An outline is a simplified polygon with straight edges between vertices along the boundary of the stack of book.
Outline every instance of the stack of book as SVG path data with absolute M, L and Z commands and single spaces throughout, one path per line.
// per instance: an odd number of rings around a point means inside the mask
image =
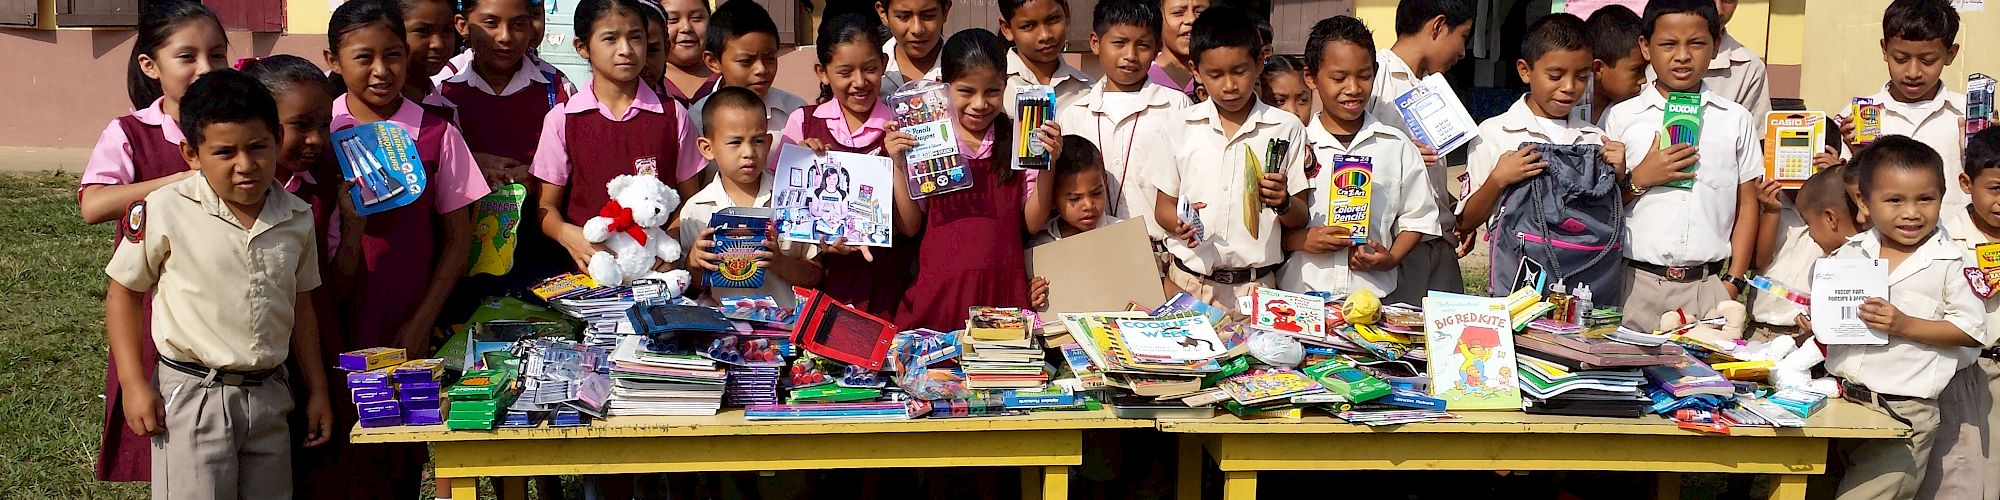
M 553 278 L 534 288 L 534 293 L 548 301 L 554 309 L 585 324 L 582 334 L 587 345 L 602 346 L 616 345 L 618 336 L 634 333 L 633 328 L 627 314 L 635 303 L 632 287 L 625 286 L 598 286 L 586 276 L 571 274 Z
M 1091 364 L 1104 374 L 1107 385 L 1128 390 L 1137 395 L 1158 397 L 1184 394 L 1199 391 L 1201 376 L 1222 370 L 1217 360 L 1226 352 L 1207 316 L 1198 315 L 1169 319 L 1152 319 L 1140 312 L 1100 314 L 1061 314 L 1061 318 Z
M 1523 392 L 1524 410 L 1529 413 L 1587 416 L 1637 417 L 1643 415 L 1650 403 L 1641 388 L 1646 379 L 1637 369 L 1603 369 L 1573 370 L 1563 364 L 1541 358 L 1529 353 L 1517 354 L 1519 381 Z
M 1040 338 L 1031 334 L 1025 313 L 1017 308 L 974 307 L 969 310 L 967 328 L 960 339 L 961 350 L 960 361 L 968 389 L 983 390 L 1026 388 L 1037 388 L 1046 385 L 1052 372 L 1045 360 Z
M 691 353 L 675 352 L 639 336 L 626 336 L 618 339 L 617 349 L 613 353 L 610 375 L 612 387 L 606 413 L 612 416 L 637 415 L 713 415 L 720 409 L 728 374 L 717 366 L 714 361 Z
M 1687 355 L 1683 354 L 1681 358 L 1683 362 L 1670 365 L 1649 366 L 1642 369 L 1647 380 L 1657 388 L 1676 398 L 1684 398 L 1700 395 L 1723 397 L 1734 396 L 1734 384 L 1706 364 Z
M 1654 346 L 1636 345 L 1589 336 L 1579 331 L 1565 332 L 1547 327 L 1540 323 L 1533 323 L 1513 340 L 1523 353 L 1540 354 L 1537 358 L 1563 366 L 1572 371 L 1606 368 L 1624 368 L 1676 364 L 1685 358 L 1682 346 L 1670 343 Z

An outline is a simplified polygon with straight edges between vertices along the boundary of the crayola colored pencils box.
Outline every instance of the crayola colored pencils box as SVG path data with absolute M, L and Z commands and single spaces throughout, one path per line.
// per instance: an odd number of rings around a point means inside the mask
M 1340 155 L 1332 157 L 1333 167 L 1329 181 L 1329 193 L 1326 225 L 1346 228 L 1354 244 L 1365 244 L 1368 240 L 1372 191 L 1372 161 L 1369 157 Z
M 1673 92 L 1668 95 L 1666 107 L 1663 116 L 1663 132 L 1660 136 L 1660 147 L 1664 148 L 1677 144 L 1688 144 L 1698 146 L 1702 125 L 1701 111 L 1703 103 L 1702 96 L 1698 93 Z M 1693 179 L 1669 181 L 1663 185 L 1670 187 L 1683 188 L 1693 188 Z M 1697 166 L 1691 165 L 1683 172 L 1693 172 Z

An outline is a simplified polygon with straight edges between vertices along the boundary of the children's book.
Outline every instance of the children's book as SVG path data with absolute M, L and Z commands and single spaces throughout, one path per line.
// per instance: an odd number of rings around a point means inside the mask
M 917 145 L 906 154 L 907 180 L 910 198 L 917 199 L 967 188 L 972 185 L 963 160 L 957 153 L 958 141 L 951 118 L 946 85 L 928 80 L 915 80 L 908 83 L 884 100 L 896 114 L 895 125 L 899 131 L 913 135 Z
M 785 145 L 778 156 L 773 202 L 779 221 L 781 238 L 786 241 L 814 243 L 830 243 L 845 237 L 846 245 L 890 247 L 893 218 L 892 165 L 887 157 L 830 151 L 824 157 L 798 145 Z
M 1429 396 L 1445 400 L 1448 410 L 1519 409 L 1522 405 L 1516 370 L 1516 360 L 1510 319 L 1505 299 L 1477 297 L 1433 291 L 1424 300 L 1423 306 L 1426 323 L 1425 345 L 1429 354 L 1428 373 L 1430 377 Z
M 976 340 L 1026 340 L 1029 335 L 1028 321 L 1022 310 L 1017 308 L 982 306 L 976 306 L 968 308 L 967 335 Z
M 1144 360 L 1173 361 L 1193 361 L 1213 359 L 1228 351 L 1204 316 L 1169 320 L 1133 319 L 1120 319 L 1116 321 L 1123 346 L 1131 356 Z
M 1424 78 L 1410 90 L 1399 96 L 1394 97 L 1394 104 L 1407 124 L 1413 139 L 1430 146 L 1441 158 L 1467 143 L 1477 135 L 1477 125 L 1442 74 L 1433 74 Z
M 1697 145 L 1700 141 L 1702 121 L 1701 114 L 1703 103 L 1701 93 L 1669 92 L 1663 116 L 1663 132 L 1660 136 L 1660 147 L 1664 148 L 1677 144 Z M 1694 180 L 1690 179 L 1667 181 L 1664 186 L 1679 188 L 1692 188 Z M 1691 165 L 1682 172 L 1693 172 L 1698 166 Z
M 1346 228 L 1355 245 L 1367 244 L 1372 196 L 1372 158 L 1364 156 L 1336 155 L 1332 157 L 1334 167 L 1329 180 L 1329 186 L 1326 222 L 1328 226 Z
M 1310 378 L 1293 369 L 1287 368 L 1259 368 L 1224 380 L 1217 385 L 1228 393 L 1233 400 L 1245 405 L 1253 405 L 1270 401 L 1287 399 L 1293 396 L 1324 393 L 1325 389 Z
M 1965 131 L 1967 138 L 1992 125 L 1995 119 L 2000 119 L 1996 114 L 1996 79 L 1983 73 L 1974 73 L 1968 77 Z
M 1886 345 L 1889 339 L 1884 333 L 1876 331 L 1858 317 L 1858 307 L 1869 297 L 1889 299 L 1888 266 L 1885 259 L 1849 259 L 1821 258 L 1815 262 L 1812 272 L 1812 288 L 1814 295 L 1809 307 L 1809 316 L 1812 321 L 1814 338 L 1824 345 Z
M 513 256 L 517 243 L 517 228 L 522 216 L 522 206 L 527 198 L 526 187 L 520 184 L 507 184 L 495 189 L 489 194 L 476 202 L 474 206 L 474 227 L 472 253 L 466 276 L 481 274 L 504 275 L 511 271 L 514 261 Z
M 714 228 L 714 252 L 722 257 L 719 271 L 705 274 L 707 286 L 714 288 L 758 288 L 764 286 L 766 271 L 754 255 L 767 247 L 767 231 L 773 220 L 774 211 L 768 208 L 752 207 L 729 207 L 722 210 L 711 216 L 710 227 Z
M 364 216 L 408 205 L 421 197 L 427 186 L 427 172 L 418 156 L 415 141 L 399 126 L 385 121 L 366 124 L 334 132 L 331 137 L 335 145 L 335 155 L 345 179 L 354 183 L 350 192 L 357 214 Z
M 1814 166 L 1813 158 L 1824 146 L 1827 131 L 1825 113 L 1816 111 L 1774 111 L 1767 114 L 1766 136 L 1764 140 L 1766 177 L 1776 181 L 1788 189 L 1796 189 L 1802 186 L 1805 180 L 1818 171 Z
M 1324 301 L 1317 297 L 1269 288 L 1259 288 L 1253 294 L 1256 326 L 1261 329 L 1316 342 L 1329 342 L 1326 327 Z
M 1044 123 L 1055 119 L 1056 97 L 1052 87 L 1043 85 L 1022 85 L 1014 88 L 1016 104 L 1015 109 L 1014 151 L 1012 156 L 1013 168 L 1017 170 L 1047 170 L 1053 160 L 1046 147 L 1034 132 Z

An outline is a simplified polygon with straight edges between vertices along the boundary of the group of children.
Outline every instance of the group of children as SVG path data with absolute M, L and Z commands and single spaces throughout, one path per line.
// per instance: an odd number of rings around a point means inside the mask
M 1363 21 L 1340 15 L 1314 24 L 1302 59 L 1269 55 L 1268 20 L 1209 0 L 1105 0 L 1092 8 L 1089 47 L 1105 74 L 1088 76 L 1061 59 L 1071 9 L 1065 0 L 1001 0 L 999 29 L 941 33 L 950 0 L 877 0 L 875 15 L 841 14 L 820 23 L 814 68 L 821 90 L 812 103 L 771 87 L 778 65 L 777 25 L 751 0 L 727 0 L 712 10 L 701 0 L 583 0 L 574 7 L 574 49 L 590 63 L 589 79 L 575 83 L 536 56 L 545 14 L 530 0 L 351 0 L 333 12 L 322 68 L 284 54 L 224 68 L 229 46 L 212 11 L 187 0 L 148 2 L 129 70 L 133 113 L 108 125 L 83 177 L 78 200 L 86 222 L 119 221 L 105 316 L 113 346 L 100 479 L 154 481 L 156 496 L 256 496 L 296 488 L 300 495 L 406 497 L 414 494 L 424 458 L 420 446 L 344 446 L 353 408 L 327 404 L 335 385 L 323 373 L 334 353 L 384 345 L 430 353 L 432 325 L 456 322 L 479 296 L 516 290 L 555 273 L 581 270 L 602 246 L 584 239 L 582 226 L 608 202 L 607 180 L 629 174 L 656 176 L 685 199 L 673 227 L 694 273 L 719 269 L 708 217 L 725 208 L 771 205 L 775 144 L 888 157 L 899 174 L 916 138 L 897 130 L 885 96 L 912 79 L 944 82 L 970 189 L 917 199 L 895 181 L 893 247 L 775 243 L 758 255 L 771 272 L 761 293 L 785 297 L 792 285 L 812 288 L 905 328 L 958 329 L 969 306 L 1043 306 L 1049 284 L 1028 274 L 1024 249 L 1127 219 L 1146 218 L 1163 286 L 1230 310 L 1258 287 L 1371 293 L 1416 305 L 1429 290 L 1462 291 L 1458 262 L 1501 216 L 1509 188 L 1550 174 L 1552 160 L 1609 164 L 1624 237 L 1609 246 L 1614 264 L 1573 280 L 1609 283 L 1598 303 L 1624 306 L 1628 326 L 1650 330 L 1663 312 L 1700 313 L 1743 294 L 1752 271 L 1803 288 L 1816 257 L 1885 258 L 1891 267 L 1891 300 L 1872 299 L 1859 313 L 1890 345 L 1827 347 L 1828 370 L 1845 381 L 1848 397 L 1912 423 L 1913 439 L 1857 444 L 1844 451 L 1843 497 L 1894 498 L 1966 487 L 1961 473 L 1982 477 L 1965 496 L 2000 494 L 1987 405 L 2000 380 L 1985 322 L 1995 314 L 1962 273 L 1974 245 L 2000 240 L 2000 131 L 1963 139 L 1964 95 L 1944 88 L 1938 75 L 1956 53 L 1957 14 L 1945 0 L 1896 0 L 1883 17 L 1885 136 L 1862 148 L 1844 117 L 1841 139 L 1815 160 L 1826 169 L 1793 193 L 1762 177 L 1761 109 L 1768 109 L 1762 63 L 1722 31 L 1735 1 L 1652 0 L 1642 15 L 1621 7 L 1538 18 L 1523 38 L 1515 72 L 1530 90 L 1506 112 L 1481 124 L 1456 188 L 1435 149 L 1414 139 L 1392 99 L 1461 60 L 1478 10 L 1471 0 L 1404 0 L 1397 9 L 1394 46 L 1379 50 Z M 430 181 L 413 205 L 360 217 L 330 154 L 330 132 L 382 121 L 411 135 Z M 513 272 L 465 279 L 473 202 L 507 184 L 525 184 L 531 197 Z M 1013 87 L 1046 84 L 1057 92 L 1057 117 L 1032 132 L 1056 160 L 1048 172 L 1010 169 Z M 1372 168 L 1365 232 L 1329 224 L 1336 166 L 1359 159 Z M 1700 93 L 1701 137 L 1663 146 L 1659 136 L 1669 93 Z M 1811 325 L 1794 305 L 1754 295 L 1756 332 L 1805 339 Z M 1283 161 L 1251 171 L 1244 150 Z

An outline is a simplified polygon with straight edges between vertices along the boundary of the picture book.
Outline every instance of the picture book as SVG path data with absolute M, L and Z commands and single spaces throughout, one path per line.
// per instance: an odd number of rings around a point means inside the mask
M 1991 126 L 2000 116 L 1996 116 L 1996 79 L 1983 73 L 1974 73 L 1968 77 L 1965 131 L 1968 139 L 1974 134 Z
M 408 205 L 420 198 L 427 186 L 427 172 L 418 156 L 416 144 L 412 137 L 398 125 L 385 121 L 361 125 L 335 132 L 330 136 L 335 146 L 335 155 L 345 180 L 354 183 L 350 192 L 357 214 L 364 216 Z
M 1163 361 L 1193 361 L 1214 359 L 1227 351 L 1205 316 L 1169 320 L 1135 319 L 1120 319 L 1115 321 L 1119 331 L 1119 338 L 1127 352 L 1135 358 Z
M 710 227 L 714 228 L 714 252 L 721 256 L 721 264 L 717 271 L 704 274 L 707 285 L 712 288 L 758 288 L 764 285 L 766 271 L 754 255 L 767 247 L 767 231 L 773 222 L 773 209 L 753 207 L 732 207 L 725 208 L 711 216 Z
M 1253 294 L 1256 328 L 1321 343 L 1329 341 L 1325 326 L 1326 322 L 1324 303 L 1323 299 L 1303 294 L 1268 288 L 1259 288 Z
M 1788 189 L 1796 189 L 1803 185 L 1805 180 L 1818 171 L 1814 166 L 1813 157 L 1824 148 L 1827 126 L 1826 113 L 1815 111 L 1777 111 L 1768 113 L 1766 132 L 1764 140 L 1766 177 L 1776 181 Z
M 1015 105 L 1014 114 L 1016 120 L 1013 141 L 1012 167 L 1016 170 L 1048 170 L 1053 159 L 1044 145 L 1034 132 L 1044 123 L 1055 119 L 1056 99 L 1053 87 L 1042 85 L 1021 85 L 1014 88 Z
M 1429 354 L 1428 373 L 1431 380 L 1428 395 L 1445 401 L 1449 410 L 1520 409 L 1522 403 L 1516 374 L 1516 361 L 1510 320 L 1505 299 L 1466 296 L 1433 291 L 1424 300 L 1423 306 L 1426 323 L 1425 346 Z
M 1260 186 L 1264 170 L 1263 163 L 1257 155 L 1255 149 L 1245 143 L 1242 147 L 1245 160 L 1244 173 L 1243 206 L 1241 212 L 1244 226 L 1253 238 L 1260 238 L 1263 203 L 1260 194 Z
M 1870 98 L 1857 97 L 1852 99 L 1850 107 L 1850 119 L 1855 123 L 1854 139 L 1857 145 L 1865 145 L 1871 143 L 1882 135 L 1882 114 L 1885 110 L 1883 105 Z
M 1246 405 L 1253 405 L 1270 401 L 1287 399 L 1293 396 L 1323 393 L 1326 390 L 1310 378 L 1293 369 L 1283 368 L 1259 367 L 1238 375 L 1225 379 L 1217 385 L 1229 394 L 1236 402 Z
M 887 157 L 830 151 L 824 157 L 798 145 L 784 145 L 779 155 L 772 202 L 778 218 L 781 238 L 786 241 L 813 243 L 830 243 L 844 238 L 847 245 L 890 247 L 893 218 L 892 165 Z
M 907 179 L 910 197 L 916 199 L 968 188 L 972 182 L 965 165 L 957 150 L 958 144 L 948 102 L 946 85 L 928 80 L 916 80 L 908 83 L 884 100 L 896 114 L 894 126 L 900 131 L 912 135 L 916 140 L 916 146 L 906 153 Z
M 1663 116 L 1662 130 L 1659 141 L 1662 148 L 1678 144 L 1697 145 L 1700 141 L 1702 121 L 1701 114 L 1703 103 L 1701 93 L 1669 92 Z M 1694 180 L 1690 179 L 1667 181 L 1664 186 L 1680 188 L 1692 188 Z M 1698 166 L 1691 165 L 1682 172 L 1693 172 Z
M 1372 185 L 1372 159 L 1365 156 L 1337 155 L 1332 157 L 1333 167 L 1328 183 L 1327 226 L 1346 228 L 1353 244 L 1360 245 L 1367 243 L 1371 215 Z
M 1890 298 L 1887 261 L 1883 259 L 1849 259 L 1821 258 L 1816 261 L 1812 270 L 1813 299 L 1808 307 L 1815 339 L 1826 345 L 1886 345 L 1889 338 L 1882 332 L 1876 331 L 1858 317 L 1858 309 L 1866 298 L 1874 297 L 1886 300 Z
M 506 274 L 512 270 L 514 252 L 517 245 L 517 229 L 522 216 L 522 206 L 527 198 L 527 188 L 520 184 L 507 184 L 494 189 L 475 203 L 472 253 L 466 275 L 488 274 L 497 276 Z
M 967 336 L 976 340 L 1018 340 L 1025 339 L 1030 335 L 1027 320 L 1022 310 L 1018 308 L 976 306 L 968 309 Z
M 1467 143 L 1478 134 L 1477 125 L 1442 74 L 1433 74 L 1424 78 L 1410 90 L 1399 96 L 1393 97 L 1393 103 L 1407 124 L 1413 140 L 1430 146 L 1440 157 L 1446 155 Z

